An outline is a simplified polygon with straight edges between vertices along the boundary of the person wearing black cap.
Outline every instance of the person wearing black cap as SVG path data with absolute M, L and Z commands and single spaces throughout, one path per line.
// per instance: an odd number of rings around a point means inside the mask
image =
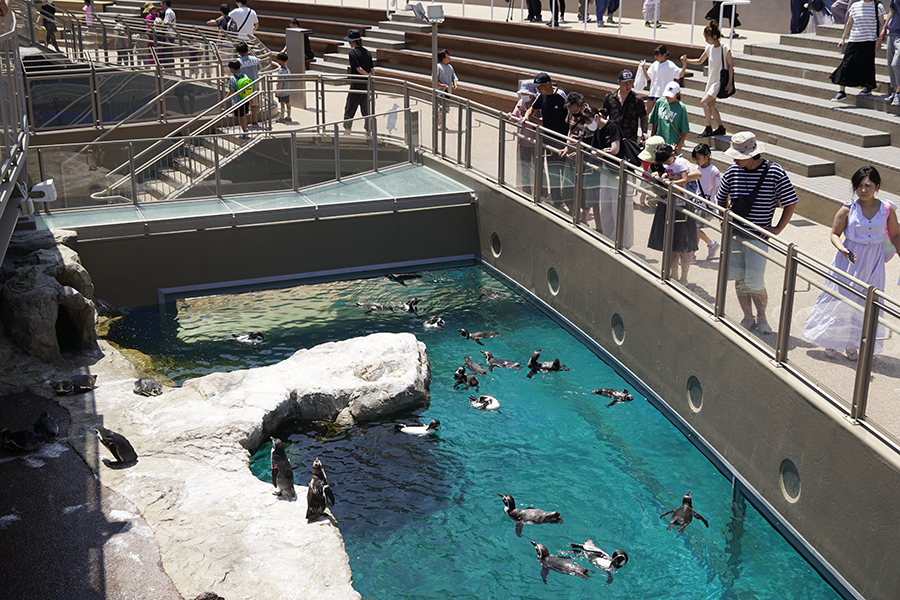
M 359 29 L 349 29 L 347 37 L 342 38 L 353 46 L 349 54 L 350 65 L 348 71 L 352 75 L 363 75 L 370 77 L 374 75 L 373 59 L 369 51 L 362 46 L 362 38 Z M 368 81 L 357 78 L 351 80 L 350 89 L 346 100 L 344 114 L 344 129 L 349 131 L 352 127 L 351 119 L 355 118 L 358 107 L 363 117 L 369 116 L 368 87 Z M 370 128 L 370 124 L 367 118 L 364 123 L 367 132 Z
M 561 140 L 567 138 L 569 126 L 566 120 L 570 112 L 565 103 L 567 94 L 564 90 L 554 85 L 550 76 L 546 73 L 539 73 L 533 80 L 539 95 L 525 114 L 525 119 L 559 134 Z M 562 174 L 565 164 L 565 159 L 559 155 L 559 150 L 563 147 L 562 142 L 552 145 L 548 143 L 551 138 L 545 138 L 544 145 L 548 149 L 547 162 L 551 184 L 550 195 L 553 205 L 559 205 L 562 201 Z M 540 119 L 535 116 L 536 110 L 540 112 Z
M 624 69 L 619 73 L 618 80 L 619 89 L 615 92 L 609 92 L 604 99 L 603 106 L 608 112 L 609 119 L 615 121 L 619 124 L 623 138 L 631 139 L 637 142 L 647 139 L 648 119 L 645 103 L 639 99 L 633 90 L 634 76 L 630 70 Z M 638 124 L 642 132 L 640 141 L 638 137 Z

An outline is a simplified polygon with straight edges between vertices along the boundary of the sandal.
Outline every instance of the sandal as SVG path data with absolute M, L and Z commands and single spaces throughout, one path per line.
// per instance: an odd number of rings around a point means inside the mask
M 830 358 L 837 358 L 841 356 L 839 352 L 834 349 L 830 348 L 826 348 L 824 352 L 825 352 L 826 356 Z
M 846 348 L 845 353 L 847 358 L 852 361 L 857 361 L 859 357 L 858 358 L 858 353 L 857 349 L 853 348 Z

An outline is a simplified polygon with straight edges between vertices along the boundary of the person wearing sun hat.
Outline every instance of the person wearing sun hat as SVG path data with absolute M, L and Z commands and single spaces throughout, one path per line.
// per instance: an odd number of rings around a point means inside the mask
M 649 172 L 650 165 L 654 163 L 656 149 L 666 141 L 660 136 L 651 136 L 646 141 L 643 150 L 638 154 L 638 158 L 642 161 L 642 168 L 644 172 L 644 179 L 650 180 Z M 648 207 L 646 202 L 647 194 L 641 193 L 639 199 L 639 206 L 642 211 L 653 211 L 652 207 Z
M 361 75 L 369 77 L 374 76 L 374 63 L 370 52 L 363 47 L 361 34 L 359 29 L 351 28 L 343 39 L 349 42 L 352 48 L 349 54 L 349 61 L 348 74 L 356 76 Z M 357 107 L 363 117 L 367 117 L 369 113 L 368 81 L 355 76 L 351 81 L 350 88 L 345 104 L 343 128 L 349 131 L 352 127 L 352 120 L 356 115 Z M 369 131 L 371 125 L 369 120 L 365 118 L 364 123 L 365 130 Z
M 533 82 L 529 80 L 521 80 L 518 92 L 518 101 L 512 113 L 509 113 L 509 118 L 519 123 L 517 139 L 517 184 L 523 193 L 531 195 L 533 174 L 535 139 L 534 126 L 525 119 L 525 115 L 534 102 L 538 94 L 537 90 Z M 541 119 L 540 110 L 532 112 L 535 119 Z
M 796 208 L 797 195 L 791 182 L 783 168 L 778 164 L 762 158 L 765 148 L 752 132 L 740 132 L 731 137 L 731 146 L 724 153 L 735 162 L 723 174 L 717 197 L 717 203 L 773 235 L 779 235 L 788 224 Z M 756 329 L 760 334 L 771 334 L 772 330 L 766 318 L 767 296 L 764 280 L 767 248 L 759 234 L 746 233 L 741 229 L 732 237 L 728 279 L 735 279 L 735 289 L 740 307 L 744 315 L 741 325 L 750 330 Z M 782 212 L 776 225 L 772 225 L 775 210 L 780 203 Z M 752 312 L 755 306 L 757 313 L 755 319 Z

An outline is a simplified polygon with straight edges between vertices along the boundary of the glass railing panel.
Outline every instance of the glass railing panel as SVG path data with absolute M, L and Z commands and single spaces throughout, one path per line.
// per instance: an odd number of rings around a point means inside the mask
M 324 134 L 320 134 L 316 128 L 306 128 L 296 132 L 296 165 L 298 184 L 300 188 L 334 180 L 336 176 L 335 172 L 334 127 L 325 128 Z
M 502 142 L 504 146 L 504 176 L 505 184 L 530 198 L 533 196 L 534 165 L 534 129 L 523 125 L 521 126 L 513 120 L 506 123 Z
M 124 175 L 109 175 L 128 155 L 128 142 L 114 142 L 85 145 L 53 146 L 40 149 L 44 178 L 53 179 L 57 192 L 57 200 L 48 207 L 50 210 L 127 203 L 132 201 L 129 180 L 119 186 L 110 186 Z M 35 169 L 35 177 L 39 177 L 37 154 L 37 149 L 29 152 L 30 163 Z
M 342 178 L 374 170 L 372 138 L 369 133 L 371 118 L 359 118 L 352 121 L 353 129 L 347 129 L 343 126 L 339 126 L 339 146 L 340 174 Z
M 876 331 L 875 352 L 873 357 L 865 416 L 866 420 L 874 424 L 890 436 L 895 443 L 900 443 L 900 413 L 896 408 L 897 391 L 900 386 L 900 303 L 888 298 L 882 298 L 878 311 L 880 320 Z
M 289 136 L 270 138 L 251 132 L 247 141 L 241 140 L 235 135 L 217 136 L 219 156 L 221 187 L 223 196 L 249 194 L 288 190 L 292 190 L 290 140 Z M 212 140 L 204 137 L 205 144 L 210 144 Z
M 646 171 L 630 169 L 626 169 L 627 198 L 630 199 L 632 215 L 631 238 L 632 245 L 626 248 L 627 252 L 654 274 L 659 276 L 661 267 L 661 245 L 651 248 L 649 242 L 653 229 L 654 221 L 659 221 L 657 227 L 664 226 L 665 220 L 665 212 L 666 188 L 659 185 L 650 179 Z M 627 247 L 629 229 L 626 219 L 625 242 Z M 611 232 L 608 237 L 613 238 Z
M 94 122 L 91 82 L 89 73 L 45 77 L 29 78 L 27 84 L 32 107 L 32 115 L 35 129 L 93 126 Z
M 555 136 L 544 133 L 538 133 L 541 142 L 542 152 L 538 157 L 540 176 L 540 203 L 552 208 L 571 219 L 574 196 L 574 162 L 571 158 L 567 158 L 566 154 L 573 152 L 573 148 Z
M 406 137 L 408 124 L 407 113 L 398 108 L 386 114 L 382 114 L 375 119 L 378 143 L 377 154 L 377 169 L 383 169 L 394 165 L 409 163 L 409 151 Z
M 446 156 L 452 161 L 464 164 L 466 159 L 465 154 L 466 137 L 471 135 L 471 165 L 473 169 L 492 180 L 497 180 L 499 169 L 499 149 L 501 144 L 499 122 L 495 113 L 488 115 L 472 108 L 471 130 L 466 132 L 466 121 L 465 110 L 464 106 L 460 112 L 452 109 L 449 119 L 451 123 L 449 129 L 439 133 L 439 148 L 444 148 Z M 463 132 L 458 132 L 459 123 L 458 118 L 461 113 L 463 118 Z
M 683 205 L 679 206 L 676 221 L 682 243 L 687 239 L 693 251 L 689 253 L 680 253 L 677 257 L 673 254 L 673 261 L 678 258 L 679 277 L 676 281 L 686 292 L 705 305 L 712 312 L 714 308 L 719 267 L 721 228 L 717 210 L 691 194 L 685 192 Z M 777 313 L 771 316 L 777 320 Z M 682 244 L 681 250 L 688 248 Z
M 157 95 L 157 90 L 155 77 L 152 72 L 141 72 L 122 71 L 118 72 L 97 72 L 97 81 L 101 106 L 101 116 L 104 124 L 112 124 L 121 121 L 145 105 Z M 158 116 L 157 106 L 154 102 L 131 120 L 136 121 L 156 120 Z

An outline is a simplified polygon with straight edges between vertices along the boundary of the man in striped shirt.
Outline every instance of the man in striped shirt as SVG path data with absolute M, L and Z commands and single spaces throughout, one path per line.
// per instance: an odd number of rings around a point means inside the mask
M 775 235 L 780 234 L 787 225 L 795 210 L 798 198 L 790 180 L 782 167 L 761 157 L 764 147 L 751 132 L 739 132 L 732 137 L 730 148 L 724 153 L 734 160 L 734 164 L 728 168 L 722 178 L 717 197 L 717 203 L 761 228 Z M 767 296 L 764 279 L 767 247 L 759 237 L 750 237 L 739 232 L 732 240 L 729 268 L 729 278 L 734 279 L 738 301 L 744 317 L 740 324 L 747 329 L 755 328 L 762 334 L 771 334 L 772 330 L 766 318 Z M 777 224 L 773 226 L 772 221 L 776 207 L 780 204 L 783 210 Z M 754 320 L 752 309 L 755 305 L 758 314 Z

